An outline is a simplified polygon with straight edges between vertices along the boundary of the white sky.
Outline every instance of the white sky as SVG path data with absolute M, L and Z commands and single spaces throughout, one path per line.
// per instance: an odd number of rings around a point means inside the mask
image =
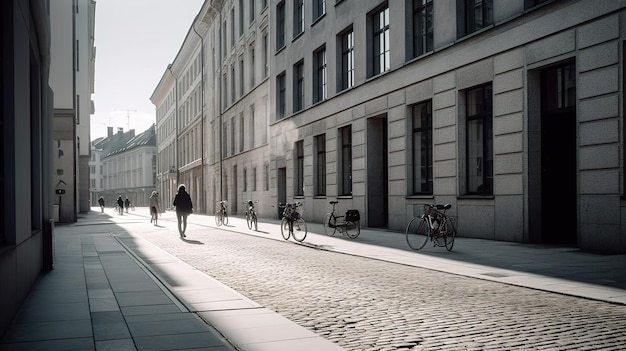
M 91 140 L 107 136 L 107 126 L 112 126 L 115 132 L 119 126 L 126 131 L 133 128 L 138 135 L 156 122 L 155 108 L 150 98 L 168 65 L 173 62 L 194 19 L 203 4 L 203 0 L 96 0 L 95 23 L 95 43 L 96 49 L 95 72 L 95 92 L 92 96 L 95 106 L 95 112 L 91 118 Z

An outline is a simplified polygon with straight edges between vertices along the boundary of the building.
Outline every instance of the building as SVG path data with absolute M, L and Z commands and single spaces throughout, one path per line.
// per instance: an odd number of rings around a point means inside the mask
M 91 97 L 94 91 L 95 50 L 94 46 L 95 0 L 59 0 L 53 2 L 50 7 L 51 26 L 50 73 L 50 85 L 54 92 L 54 129 L 53 133 L 54 143 L 53 148 L 56 155 L 54 159 L 54 179 L 55 193 L 54 202 L 55 220 L 62 222 L 75 222 L 78 213 L 90 210 L 89 175 L 90 141 L 90 117 L 93 112 L 93 104 Z
M 90 164 L 95 174 L 91 177 L 92 184 L 96 185 L 96 189 L 91 194 L 92 203 L 96 206 L 98 197 L 103 196 L 107 207 L 114 207 L 116 199 L 120 196 L 124 199 L 128 198 L 136 206 L 148 207 L 150 193 L 155 190 L 156 174 L 156 161 L 157 153 L 155 124 L 140 134 L 136 135 L 134 129 L 124 133 L 122 128 L 117 129 L 117 133 L 113 133 L 113 127 L 108 127 L 106 138 L 99 138 L 92 143 L 94 159 Z
M 50 147 L 52 143 L 53 93 L 49 86 L 51 34 L 50 30 L 49 1 L 37 0 L 27 2 L 9 0 L 0 2 L 0 22 L 2 26 L 0 45 L 2 52 L 0 63 L 0 134 L 3 141 L 0 145 L 1 162 L 0 175 L 0 279 L 0 296 L 3 306 L 0 310 L 0 333 L 4 332 L 41 272 L 52 268 L 52 234 L 54 226 L 52 200 L 54 190 L 52 172 L 53 151 Z
M 156 108 L 158 134 L 158 188 L 165 198 L 173 198 L 179 183 L 185 183 L 199 213 L 214 213 L 219 200 L 229 201 L 229 212 L 241 215 L 245 210 L 241 203 L 250 199 L 259 200 L 259 214 L 269 216 L 275 213 L 276 205 L 270 202 L 269 169 L 269 125 L 268 121 L 269 81 L 268 59 L 269 55 L 269 15 L 267 2 L 241 1 L 206 1 L 191 27 L 173 63 L 168 66 L 151 98 Z
M 206 1 L 198 14 L 174 63 L 168 68 L 153 96 L 159 122 L 168 135 L 159 156 L 161 182 L 172 190 L 177 182 L 191 183 L 197 200 L 204 196 L 209 214 L 218 199 L 230 200 L 230 212 L 242 213 L 239 203 L 248 198 L 263 200 L 261 217 L 280 217 L 277 204 L 295 200 L 304 201 L 307 221 L 321 222 L 331 200 L 339 199 L 339 210 L 359 209 L 363 226 L 402 232 L 412 217 L 421 213 L 424 203 L 450 203 L 461 236 L 494 240 L 561 245 L 583 249 L 626 252 L 626 212 L 622 198 L 626 187 L 623 113 L 624 27 L 619 18 L 626 13 L 620 2 L 565 0 L 325 1 Z M 201 106 L 193 108 L 200 78 Z M 190 147 L 202 147 L 201 156 Z

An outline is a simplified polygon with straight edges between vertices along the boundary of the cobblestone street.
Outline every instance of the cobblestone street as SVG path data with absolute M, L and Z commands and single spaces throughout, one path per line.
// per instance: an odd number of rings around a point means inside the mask
M 626 306 L 561 295 L 371 259 L 331 252 L 289 242 L 270 240 L 228 231 L 190 224 L 185 241 L 181 240 L 175 230 L 175 222 L 160 220 L 161 228 L 144 223 L 123 225 L 132 235 L 144 238 L 251 299 L 349 350 L 620 350 L 626 345 Z

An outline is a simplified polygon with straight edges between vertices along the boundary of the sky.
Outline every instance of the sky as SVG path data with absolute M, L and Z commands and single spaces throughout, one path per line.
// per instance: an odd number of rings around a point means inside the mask
M 150 100 L 151 96 L 169 64 L 173 62 L 190 28 L 204 1 L 200 0 L 96 0 L 95 23 L 95 45 L 96 49 L 95 70 L 95 93 L 91 96 L 95 106 L 95 112 L 91 117 L 91 140 L 107 136 L 107 126 L 113 127 L 114 131 L 122 127 L 124 131 L 135 129 L 136 134 L 143 132 L 156 122 L 155 107 Z

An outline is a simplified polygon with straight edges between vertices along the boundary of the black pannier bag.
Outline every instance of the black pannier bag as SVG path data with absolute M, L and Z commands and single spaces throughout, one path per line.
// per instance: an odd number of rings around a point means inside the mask
M 355 210 L 349 210 L 346 212 L 345 219 L 346 222 L 355 222 L 360 220 L 360 216 L 359 211 L 354 209 Z

